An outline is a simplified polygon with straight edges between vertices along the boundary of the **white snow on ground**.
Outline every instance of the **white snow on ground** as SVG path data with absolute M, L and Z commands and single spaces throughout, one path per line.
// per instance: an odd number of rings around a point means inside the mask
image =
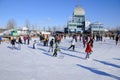
M 2 43 L 0 46 L 0 80 L 120 80 L 120 43 L 117 45 L 115 45 L 115 41 L 107 39 L 107 37 L 105 42 L 94 42 L 93 52 L 90 56 L 90 58 L 86 60 L 85 57 L 85 48 L 83 48 L 83 46 L 81 42 L 77 42 L 75 51 L 69 50 L 66 49 L 70 46 L 71 37 L 66 39 L 63 39 L 59 46 L 61 50 L 61 52 L 59 52 L 57 57 L 53 57 L 52 55 L 53 53 L 52 52 L 48 52 L 49 47 L 45 47 L 42 43 L 38 43 L 37 48 L 38 49 L 32 49 L 32 44 L 33 40 L 32 40 L 30 45 L 24 45 L 26 44 L 21 45 L 21 50 L 17 49 L 12 50 L 11 47 L 11 45 L 6 42 Z M 16 45 L 17 47 L 19 46 L 17 45 Z

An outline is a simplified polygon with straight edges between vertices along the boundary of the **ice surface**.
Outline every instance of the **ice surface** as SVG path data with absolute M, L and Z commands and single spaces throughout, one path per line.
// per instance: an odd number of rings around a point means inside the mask
M 46 47 L 41 43 L 37 43 L 37 47 L 36 49 L 32 49 L 32 47 L 34 39 L 32 39 L 30 45 L 24 45 L 26 44 L 21 45 L 21 49 L 22 50 L 18 49 L 18 45 L 16 45 L 17 48 L 12 50 L 11 47 L 11 45 L 7 42 L 2 43 L 0 46 L 0 80 L 120 80 L 120 43 L 117 45 L 115 45 L 115 41 L 110 39 L 106 38 L 105 42 L 94 42 L 93 53 L 91 54 L 89 59 L 85 59 L 85 54 L 86 56 L 85 49 L 82 44 L 83 43 L 78 41 L 76 45 L 75 51 L 72 51 L 72 49 L 69 50 L 67 49 L 70 45 L 71 38 L 66 38 L 68 39 L 63 39 L 61 43 L 59 45 L 61 52 L 59 52 L 57 57 L 53 57 L 52 55 L 53 53 L 52 52 L 48 52 L 49 48 L 49 47 L 46 46 Z M 36 40 L 40 40 L 38 39 L 36 38 Z

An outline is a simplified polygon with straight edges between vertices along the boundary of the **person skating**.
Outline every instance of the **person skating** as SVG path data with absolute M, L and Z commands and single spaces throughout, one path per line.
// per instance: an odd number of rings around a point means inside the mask
M 36 49 L 36 40 L 34 40 L 33 47 L 33 49 Z
M 49 53 L 51 49 L 52 53 L 53 51 L 54 39 L 51 39 L 50 44 L 49 51 L 48 51 Z
M 22 40 L 20 36 L 18 39 L 19 50 L 20 49 L 21 49 Z
M 94 43 L 93 38 L 91 35 L 90 38 L 91 47 L 93 47 L 93 41 Z
M 86 41 L 84 36 L 82 37 L 83 39 L 82 38 L 83 42 L 83 46 L 85 49 L 86 44 Z
M 13 50 L 15 48 L 15 44 L 16 40 L 14 38 L 11 40 L 12 48 Z
M 115 39 L 116 43 L 116 46 L 118 44 L 119 36 L 119 34 L 117 34 Z
M 2 37 L 0 35 L 0 45 L 2 41 Z
M 30 39 L 31 39 L 29 35 L 27 37 L 27 45 L 31 44 L 30 43 Z
M 54 56 L 56 57 L 57 56 L 57 52 L 60 51 L 60 50 L 57 44 L 56 44 L 53 55 Z
M 92 51 L 91 43 L 90 40 L 87 44 L 87 46 L 85 50 L 86 54 L 86 58 L 85 56 L 86 59 L 89 58 L 89 54 L 90 55 Z
M 27 37 L 25 36 L 27 35 L 23 36 L 24 44 L 26 44 Z
M 74 37 L 72 41 L 71 42 L 71 46 L 67 49 L 73 48 L 73 52 L 75 49 L 75 44 L 76 42 Z
M 44 46 L 47 46 L 48 40 L 47 38 L 44 38 L 43 43 Z
M 20 36 L 18 39 L 18 43 L 21 44 L 22 44 L 22 40 Z

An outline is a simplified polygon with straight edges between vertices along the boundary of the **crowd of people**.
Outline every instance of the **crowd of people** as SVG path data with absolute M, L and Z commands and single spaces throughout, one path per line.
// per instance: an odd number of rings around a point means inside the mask
M 89 55 L 94 51 L 92 50 L 94 41 L 100 41 L 104 40 L 102 38 L 103 36 L 98 34 L 97 33 L 95 37 L 95 35 L 90 35 L 92 34 L 88 35 L 87 34 L 81 35 L 75 34 L 71 36 L 72 38 L 71 42 L 70 43 L 70 47 L 69 45 L 68 50 L 72 48 L 73 51 L 75 51 L 75 47 L 77 42 L 80 41 L 82 44 L 83 42 L 83 47 L 85 48 L 85 52 L 86 54 L 85 59 L 89 58 Z M 51 36 L 49 35 L 40 34 L 39 37 L 39 42 L 38 42 L 35 40 L 32 42 L 33 46 L 32 45 L 33 49 L 37 49 L 36 48 L 37 43 L 43 43 L 43 46 L 48 46 L 49 48 L 48 52 L 52 52 L 55 57 L 57 56 L 58 51 L 60 51 L 59 45 L 61 41 L 63 38 L 66 39 L 66 34 L 62 35 L 64 34 L 57 34 L 53 35 L 53 36 L 54 37 L 50 38 Z M 23 36 L 19 36 L 15 37 L 13 36 L 9 37 L 9 41 L 12 46 L 12 49 L 15 49 L 15 45 L 17 44 L 19 45 L 19 49 L 21 49 L 21 44 L 25 44 L 28 45 L 30 44 L 31 36 L 29 35 L 25 35 Z M 120 40 L 120 37 L 118 33 L 114 38 L 115 42 L 116 46 L 117 45 L 119 40 Z M 2 37 L 0 37 L 0 45 L 2 41 Z M 79 40 L 78 38 L 79 36 Z M 111 40 L 111 37 L 110 38 Z

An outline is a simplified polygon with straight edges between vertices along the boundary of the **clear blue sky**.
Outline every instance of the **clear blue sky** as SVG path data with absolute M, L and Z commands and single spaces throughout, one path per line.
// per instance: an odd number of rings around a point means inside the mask
M 72 16 L 73 11 L 74 11 L 75 7 L 78 3 L 78 0 L 0 0 L 0 27 L 5 27 L 8 20 L 13 19 L 16 21 L 17 25 L 17 26 L 21 27 L 25 25 L 25 21 L 28 20 L 29 20 L 30 24 L 35 24 L 41 27 L 50 25 L 51 27 L 54 26 L 62 26 L 67 24 L 67 21 L 70 16 Z M 120 0 L 80 0 L 79 3 L 84 9 L 86 14 L 86 18 L 92 22 L 94 22 L 98 21 L 102 23 L 107 27 L 111 27 L 110 28 L 117 26 L 120 26 Z

